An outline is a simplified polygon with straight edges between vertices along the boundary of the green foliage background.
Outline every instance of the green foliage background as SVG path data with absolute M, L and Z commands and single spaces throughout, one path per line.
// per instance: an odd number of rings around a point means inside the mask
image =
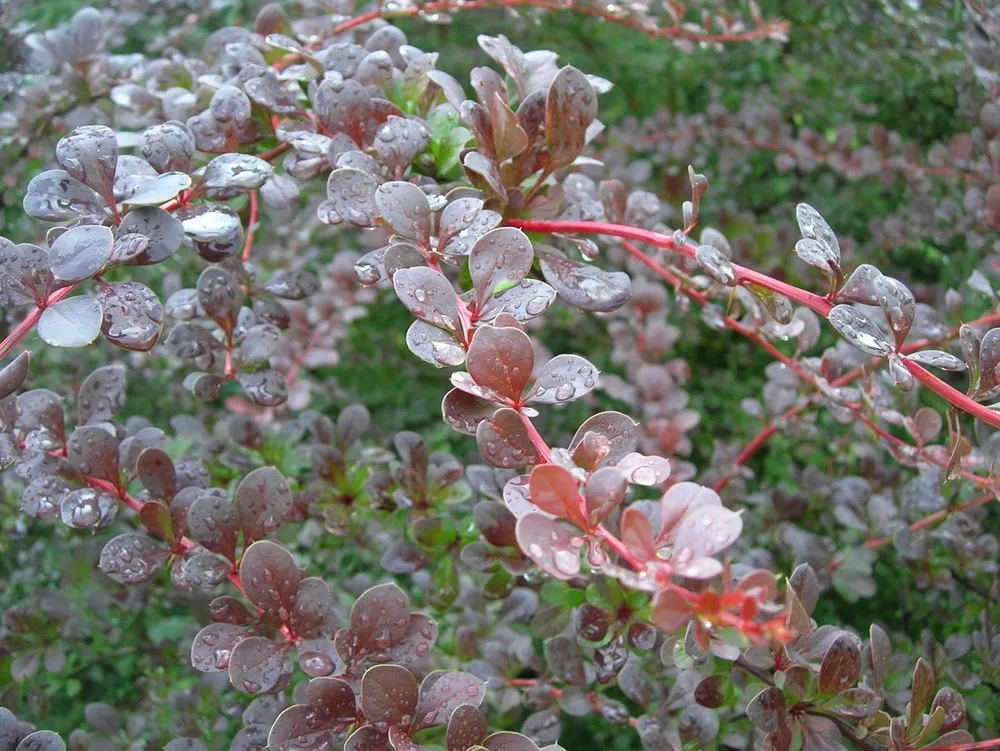
M 523 49 L 547 48 L 559 52 L 562 60 L 613 81 L 615 89 L 601 100 L 601 119 L 610 126 L 624 118 L 650 115 L 662 107 L 685 113 L 701 112 L 716 98 L 735 110 L 744 99 L 784 85 L 785 119 L 832 137 L 838 126 L 850 122 L 878 122 L 925 146 L 969 129 L 970 123 L 957 114 L 959 91 L 975 86 L 959 49 L 926 45 L 911 29 L 922 24 L 904 8 L 893 8 L 902 17 L 893 21 L 884 9 L 905 4 L 892 2 L 787 0 L 762 4 L 764 14 L 791 20 L 790 42 L 736 45 L 686 54 L 665 43 L 596 20 L 567 13 L 537 21 L 505 17 L 498 11 L 465 13 L 449 26 L 433 26 L 417 20 L 402 22 L 412 44 L 442 51 L 440 66 L 463 79 L 471 66 L 487 63 L 475 42 L 477 33 L 503 33 Z M 220 748 L 238 725 L 238 717 L 223 713 L 222 699 L 189 668 L 185 648 L 196 626 L 187 603 L 156 588 L 141 602 L 108 582 L 92 564 L 101 542 L 94 539 L 88 559 L 66 561 L 59 544 L 72 533 L 60 525 L 23 518 L 16 510 L 16 498 L 6 497 L 0 511 L 0 611 L 28 597 L 39 588 L 58 586 L 82 611 L 88 642 L 79 650 L 69 649 L 69 665 L 59 673 L 38 673 L 33 694 L 10 683 L 10 659 L 0 657 L 0 686 L 27 702 L 25 718 L 63 733 L 83 724 L 83 706 L 98 700 L 126 709 L 150 693 L 164 701 L 154 720 L 169 729 L 173 710 L 164 698 L 171 692 L 187 688 L 203 722 L 204 737 Z M 317 393 L 314 407 L 333 412 L 354 400 L 365 403 L 382 438 L 402 429 L 420 431 L 433 446 L 475 461 L 475 445 L 442 425 L 438 406 L 445 387 L 439 372 L 409 355 L 403 337 L 410 318 L 393 299 L 353 326 L 341 353 L 341 364 L 320 373 L 337 386 Z M 702 414 L 691 459 L 699 469 L 709 463 L 714 439 L 753 435 L 758 426 L 737 407 L 743 399 L 758 397 L 769 359 L 749 343 L 688 323 L 674 355 L 692 363 L 691 406 Z M 728 195 L 766 221 L 791 218 L 770 216 L 770 207 L 806 199 L 820 209 L 835 229 L 866 242 L 871 218 L 892 213 L 904 199 L 900 189 L 885 190 L 875 179 L 848 183 L 821 169 L 803 181 L 775 171 L 772 153 L 752 156 L 754 190 L 733 196 L 726 185 L 713 183 L 705 207 L 710 225 L 715 197 Z M 879 597 L 850 604 L 831 591 L 824 598 L 816 618 L 864 631 L 875 618 L 914 637 L 927 628 L 939 640 L 975 629 L 982 603 L 970 597 L 968 607 L 954 612 L 935 591 L 918 591 L 913 575 L 886 549 L 876 564 Z M 960 241 L 947 248 L 927 243 L 899 248 L 880 260 L 912 280 L 958 286 L 981 259 Z M 605 371 L 616 371 L 609 359 L 611 343 L 602 323 L 573 316 L 558 306 L 550 311 L 542 338 L 553 352 L 579 352 Z M 789 462 L 822 464 L 827 458 L 815 448 L 779 436 L 751 464 L 762 486 L 787 484 Z M 132 381 L 126 410 L 161 420 L 191 409 L 192 403 L 178 403 L 164 380 Z M 609 731 L 596 719 L 566 727 L 566 748 L 639 749 L 635 734 Z M 240 0 L 207 13 L 186 42 L 196 48 L 215 28 L 252 22 L 257 5 Z M 80 4 L 77 0 L 38 0 L 25 4 L 23 18 L 45 28 L 67 20 Z M 568 436 L 596 405 L 577 404 L 568 409 L 543 413 L 539 427 L 554 440 Z M 65 370 L 80 376 L 108 355 L 106 344 L 89 351 L 90 362 L 70 362 L 64 354 L 44 352 L 40 361 L 62 382 Z M 962 2 L 925 3 L 926 12 L 946 21 L 937 39 L 955 44 L 962 26 Z M 967 703 L 982 723 L 996 727 L 997 693 L 985 684 L 967 696 Z M 161 30 L 142 24 L 129 27 L 123 51 L 142 50 Z M 19 206 L 4 206 L 5 234 L 20 241 Z M 756 251 L 763 258 L 792 254 L 762 234 Z M 326 548 L 343 543 L 320 537 L 314 553 L 320 576 Z M 827 418 L 822 424 L 831 431 L 845 430 Z M 694 166 L 711 178 L 714 164 Z M 919 644 L 895 645 L 921 655 Z M 278 465 L 296 460 L 277 451 Z M 220 481 L 233 479 L 217 467 Z M 859 103 L 874 111 L 859 115 Z M 621 407 L 606 399 L 600 407 Z

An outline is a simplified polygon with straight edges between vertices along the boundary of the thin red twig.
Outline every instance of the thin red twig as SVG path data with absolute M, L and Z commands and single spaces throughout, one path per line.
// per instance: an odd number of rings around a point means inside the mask
M 599 234 L 619 237 L 643 242 L 693 258 L 698 248 L 690 242 L 677 243 L 673 238 L 653 231 L 609 223 L 576 221 L 510 220 L 506 224 L 526 231 L 550 234 Z M 1000 414 L 975 401 L 930 373 L 915 362 L 904 360 L 904 365 L 917 380 L 955 407 L 995 427 L 1000 428 Z M 739 283 L 753 283 L 782 295 L 797 303 L 804 305 L 826 319 L 834 306 L 828 299 L 737 264 L 731 264 Z M 647 257 L 646 264 L 659 265 Z
M 242 261 L 245 263 L 249 261 L 251 257 L 256 232 L 258 227 L 259 217 L 259 204 L 257 190 L 251 190 L 249 194 L 249 210 L 248 227 L 242 257 Z

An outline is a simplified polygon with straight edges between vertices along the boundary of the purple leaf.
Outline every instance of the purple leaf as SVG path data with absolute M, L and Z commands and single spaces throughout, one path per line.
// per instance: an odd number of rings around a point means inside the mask
M 249 637 L 236 644 L 232 651 L 228 670 L 231 684 L 237 689 L 251 694 L 268 693 L 275 693 L 285 688 L 291 679 L 294 668 L 292 657 L 292 648 L 291 644 L 277 643 L 262 637 Z
M 577 355 L 563 354 L 550 359 L 541 369 L 532 388 L 530 403 L 559 404 L 576 400 L 587 394 L 596 386 L 599 372 L 589 361 Z
M 610 312 L 622 306 L 631 297 L 631 279 L 625 272 L 609 272 L 588 264 L 579 263 L 552 249 L 546 248 L 544 252 L 538 253 L 542 273 L 546 281 L 555 288 L 556 292 L 574 307 L 593 312 Z
M 530 270 L 534 256 L 531 242 L 524 233 L 515 228 L 503 227 L 488 232 L 479 239 L 472 248 L 469 258 L 469 269 L 477 297 L 478 307 L 482 308 L 486 300 L 493 295 L 499 283 L 511 286 L 521 282 Z
M 395 725 L 408 728 L 414 720 L 418 698 L 418 685 L 412 674 L 404 668 L 397 665 L 379 665 L 367 670 L 361 680 L 361 692 L 360 705 L 368 722 L 377 730 L 385 732 Z
M 299 569 L 291 555 L 283 546 L 268 540 L 262 540 L 254 543 L 247 548 L 240 562 L 239 576 L 247 598 L 266 613 L 272 615 L 282 622 L 287 621 L 294 606 L 300 581 Z
M 528 335 L 517 329 L 510 327 L 499 328 L 486 326 L 476 329 L 468 352 L 466 365 L 469 373 L 478 385 L 491 390 L 515 405 L 520 402 L 522 394 L 531 377 L 534 366 L 534 348 Z
M 405 307 L 419 319 L 433 325 L 455 331 L 459 330 L 458 317 L 457 298 L 451 283 L 441 274 L 427 267 L 413 267 L 399 270 L 394 274 L 392 282 L 397 295 Z
M 538 462 L 539 457 L 519 414 L 513 409 L 503 408 L 496 411 L 492 417 L 479 423 L 476 430 L 476 437 L 479 448 L 485 459 L 493 466 L 503 469 L 513 469 L 532 465 Z
M 583 541 L 578 530 L 566 523 L 537 513 L 531 513 L 519 519 L 516 529 L 518 544 L 523 553 L 532 559 L 545 572 L 558 579 L 569 579 L 579 574 L 581 568 L 580 553 Z

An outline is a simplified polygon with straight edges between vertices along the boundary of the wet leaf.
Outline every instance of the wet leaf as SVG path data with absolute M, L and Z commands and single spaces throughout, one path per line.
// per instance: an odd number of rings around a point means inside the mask
M 539 458 L 528 433 L 518 413 L 514 409 L 502 408 L 494 413 L 492 417 L 479 423 L 476 430 L 477 446 L 490 465 L 504 469 L 511 469 L 533 465 L 538 462 Z
M 164 261 L 175 253 L 183 240 L 185 231 L 184 226 L 178 218 L 158 207 L 138 207 L 131 210 L 125 215 L 118 229 L 118 239 L 134 234 L 148 238 L 148 246 L 139 256 L 129 262 L 135 265 L 152 265 Z
M 58 222 L 77 219 L 82 216 L 104 220 L 106 213 L 106 203 L 98 193 L 72 177 L 65 170 L 48 170 L 35 176 L 28 185 L 23 201 L 23 207 L 26 214 L 40 220 Z
M 839 271 L 840 259 L 840 248 L 838 240 L 834 232 L 816 209 L 806 203 L 799 203 L 796 208 L 796 217 L 800 231 L 803 237 L 819 246 L 809 252 L 819 263 L 808 259 L 799 249 L 799 244 L 796 245 L 796 251 L 804 260 L 831 275 Z
M 583 541 L 578 530 L 566 523 L 538 513 L 529 513 L 518 520 L 516 531 L 518 544 L 523 553 L 532 559 L 543 571 L 556 578 L 565 580 L 576 576 L 581 570 L 580 553 Z
M 294 668 L 291 645 L 275 643 L 269 639 L 254 636 L 246 638 L 236 644 L 232 651 L 228 669 L 230 681 L 237 689 L 251 694 L 266 693 L 274 693 L 286 687 L 291 679 Z
M 0 370 L 0 400 L 7 398 L 21 387 L 29 372 L 30 352 L 24 351 Z
M 449 281 L 441 274 L 427 267 L 414 267 L 399 270 L 394 274 L 392 282 L 398 297 L 405 307 L 418 318 L 430 324 L 458 332 L 458 312 L 455 292 Z
M 222 555 L 231 561 L 235 560 L 235 551 L 238 532 L 237 513 L 235 508 L 228 498 L 221 498 L 213 493 L 202 493 L 188 510 L 187 525 L 191 536 L 208 549 Z
M 32 244 L 13 244 L 4 238 L 0 238 L 0 305 L 7 307 L 17 307 L 30 304 L 35 304 L 47 298 L 52 282 L 47 251 Z
M 480 238 L 472 248 L 469 258 L 469 270 L 476 293 L 479 308 L 482 308 L 486 300 L 494 294 L 500 284 L 512 286 L 522 281 L 530 270 L 534 256 L 532 246 L 526 235 L 518 229 L 504 227 L 489 231 Z
M 584 486 L 584 496 L 586 501 L 587 513 L 590 526 L 595 526 L 601 523 L 616 509 L 623 503 L 627 489 L 627 478 L 618 468 L 610 467 L 602 467 L 595 471 L 587 480 Z
M 89 423 L 109 422 L 120 412 L 125 403 L 126 377 L 124 367 L 116 364 L 102 367 L 92 371 L 82 384 L 77 396 L 77 425 L 85 425 Z
M 532 388 L 530 403 L 558 404 L 576 400 L 590 392 L 597 384 L 599 372 L 589 361 L 577 355 L 562 354 L 555 357 L 547 362 L 541 369 Z
M 361 685 L 360 705 L 368 722 L 376 729 L 384 732 L 394 726 L 407 727 L 413 722 L 418 700 L 418 685 L 412 674 L 406 669 L 396 665 L 379 665 L 367 670 L 362 678 Z
M 143 352 L 149 351 L 159 339 L 163 325 L 163 309 L 159 299 L 153 291 L 139 282 L 114 282 L 102 287 L 99 292 L 98 298 L 103 310 L 101 332 L 109 342 L 125 349 Z
M 465 350 L 451 332 L 420 320 L 415 320 L 407 330 L 406 341 L 411 352 L 421 359 L 437 367 L 453 367 L 463 364 L 466 358 Z
M 101 427 L 89 425 L 77 428 L 70 437 L 67 446 L 67 458 L 70 464 L 83 475 L 100 479 L 117 485 L 119 478 L 118 474 L 119 444 L 116 436 Z
M 106 197 L 112 196 L 118 153 L 117 139 L 113 130 L 103 125 L 89 125 L 76 128 L 56 144 L 56 159 L 69 175 Z
M 358 227 L 373 227 L 380 212 L 375 199 L 379 184 L 373 177 L 358 169 L 342 168 L 331 172 L 327 185 L 327 192 L 329 208 L 338 219 Z M 319 217 L 323 218 L 325 212 L 321 212 Z
M 375 203 L 382 221 L 396 234 L 411 241 L 424 248 L 429 247 L 431 227 L 431 210 L 427 195 L 417 186 L 409 182 L 395 181 L 379 185 L 375 193 Z
M 466 365 L 469 373 L 477 385 L 490 390 L 511 403 L 517 404 L 522 401 L 522 394 L 531 377 L 534 366 L 534 350 L 530 338 L 522 331 L 509 327 L 500 328 L 484 325 L 476 330 L 466 358 Z M 553 374 L 552 379 L 556 379 L 558 374 Z
M 356 600 L 350 614 L 350 624 L 357 650 L 362 651 L 374 648 L 384 648 L 404 637 L 408 632 L 410 620 L 409 600 L 405 593 L 394 584 L 382 584 L 369 589 Z
M 473 746 L 480 745 L 487 735 L 487 722 L 485 716 L 474 706 L 470 704 L 462 704 L 455 709 L 448 722 L 446 741 L 447 751 L 466 751 Z
M 99 563 L 100 569 L 115 582 L 125 585 L 133 585 L 148 581 L 158 573 L 171 555 L 170 550 L 145 536 L 136 534 L 124 534 L 116 537 L 107 543 L 102 550 Z
M 74 528 L 96 530 L 106 528 L 112 524 L 116 517 L 118 506 L 115 497 L 105 492 L 89 487 L 85 487 L 73 491 L 64 497 L 60 506 L 60 513 L 63 523 Z
M 260 540 L 249 546 L 241 559 L 239 574 L 247 598 L 266 613 L 276 617 L 281 622 L 287 621 L 294 606 L 300 581 L 299 569 L 291 555 L 283 546 L 268 540 Z
M 583 310 L 594 312 L 610 312 L 622 306 L 631 297 L 631 280 L 625 272 L 608 272 L 594 266 L 573 261 L 555 250 L 548 249 L 537 254 L 544 278 L 567 302 Z
M 491 402 L 468 393 L 459 389 L 451 389 L 445 396 L 442 402 L 442 412 L 444 421 L 455 430 L 466 435 L 476 435 L 477 428 L 480 423 L 491 418 L 498 408 Z
M 114 236 L 109 228 L 95 225 L 86 225 L 72 228 L 60 235 L 52 242 L 49 252 L 49 264 L 56 279 L 65 283 L 76 283 L 87 279 L 101 271 L 110 258 L 114 241 Z
M 39 336 L 49 345 L 59 347 L 83 347 L 93 342 L 100 333 L 103 320 L 103 310 L 99 300 L 89 296 L 76 296 L 61 300 L 43 310 L 37 326 Z
M 575 68 L 566 65 L 551 81 L 546 100 L 545 137 L 552 168 L 567 166 L 580 154 L 586 142 L 586 131 L 596 116 L 598 108 L 597 95 L 587 76 Z
M 215 157 L 206 167 L 200 183 L 207 189 L 237 189 L 245 191 L 259 188 L 270 176 L 272 172 L 272 166 L 260 158 L 248 154 L 232 153 L 226 153 Z
M 605 411 L 592 416 L 582 423 L 571 441 L 569 449 L 575 462 L 586 469 L 593 470 L 600 466 L 615 465 L 635 449 L 638 440 L 637 423 L 629 416 L 617 411 Z
M 589 524 L 584 512 L 582 500 L 577 481 L 566 468 L 553 464 L 544 464 L 534 467 L 530 475 L 529 487 L 531 502 L 543 511 L 556 517 L 569 520 L 582 529 L 589 529 Z
M 829 314 L 829 321 L 840 334 L 853 346 L 873 357 L 886 357 L 893 349 L 892 344 L 888 340 L 880 327 L 869 317 L 859 310 L 848 305 L 836 305 Z
M 169 172 L 153 177 L 137 180 L 121 198 L 121 203 L 132 206 L 157 206 L 173 199 L 183 191 L 189 189 L 192 184 L 191 177 L 182 172 Z
M 286 479 L 273 467 L 262 467 L 252 471 L 240 482 L 235 494 L 235 504 L 240 527 L 244 537 L 244 544 L 269 536 L 276 531 L 292 508 L 292 494 Z
M 458 671 L 435 671 L 427 675 L 420 686 L 418 702 L 415 717 L 414 728 L 421 728 L 444 724 L 459 706 L 466 705 L 477 707 L 482 703 L 486 692 L 486 683 L 471 673 Z

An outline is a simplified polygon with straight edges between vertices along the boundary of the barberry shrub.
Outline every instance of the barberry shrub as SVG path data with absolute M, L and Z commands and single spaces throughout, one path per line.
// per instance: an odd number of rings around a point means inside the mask
M 597 115 L 614 83 L 497 35 L 478 35 L 475 59 L 459 77 L 446 56 L 410 44 L 397 19 L 443 21 L 500 6 L 531 14 L 583 13 L 681 51 L 779 43 L 795 30 L 751 6 L 743 17 L 667 3 L 665 9 L 580 2 L 444 0 L 440 2 L 259 8 L 250 28 L 222 25 L 193 47 L 184 38 L 200 22 L 168 4 L 157 10 L 172 30 L 143 53 L 114 54 L 114 14 L 83 7 L 66 24 L 24 36 L 11 24 L 9 53 L 27 73 L 14 74 L 5 126 L 24 216 L 0 242 L 0 298 L 8 328 L 0 347 L 0 454 L 5 490 L 23 515 L 8 527 L 18 551 L 7 586 L 25 596 L 4 611 L 0 669 L 11 678 L 0 714 L 0 749 L 64 749 L 61 736 L 15 717 L 43 718 L 48 677 L 92 675 L 98 663 L 142 656 L 144 696 L 83 695 L 85 723 L 67 736 L 69 747 L 518 751 L 566 748 L 884 750 L 997 748 L 996 520 L 1000 315 L 987 267 L 967 279 L 978 297 L 922 284 L 837 233 L 808 194 L 788 207 L 779 252 L 760 264 L 748 236 L 707 225 L 713 194 L 701 163 L 722 162 L 730 191 L 748 176 L 716 150 L 777 152 L 777 169 L 792 175 L 826 169 L 847 180 L 903 178 L 913 212 L 964 187 L 961 212 L 938 211 L 923 237 L 956 237 L 988 255 L 1000 217 L 1000 92 L 987 57 L 996 54 L 1000 15 L 969 1 L 966 47 L 983 91 L 976 124 L 925 155 L 876 123 L 865 146 L 847 126 L 830 138 L 785 123 L 779 110 L 713 106 L 705 118 L 663 112 L 606 130 Z M 406 348 L 423 379 L 435 379 L 442 423 L 419 432 L 379 425 L 385 405 L 354 403 L 324 369 L 386 352 Z M 701 412 L 693 402 L 699 354 L 739 339 L 771 358 L 759 396 Z M 883 548 L 896 550 L 898 569 L 974 625 L 944 636 L 897 628 L 907 617 L 862 607 L 894 587 L 877 565 Z M 789 447 L 782 483 L 764 483 L 750 468 L 771 439 Z M 651 151 L 663 155 L 665 193 L 685 192 L 677 212 L 650 189 Z M 107 579 L 84 602 L 65 589 L 92 561 Z M 149 637 L 101 651 L 108 622 L 140 628 Z M 907 242 L 907 220 L 876 224 L 875 243 Z M 587 352 L 549 351 L 549 325 Z M 796 444 L 824 444 L 829 461 L 798 460 Z M 730 373 L 747 378 L 758 360 L 749 355 Z M 737 413 L 760 425 L 734 437 Z M 163 676 L 181 658 L 180 689 Z M 707 453 L 696 439 L 724 435 Z

